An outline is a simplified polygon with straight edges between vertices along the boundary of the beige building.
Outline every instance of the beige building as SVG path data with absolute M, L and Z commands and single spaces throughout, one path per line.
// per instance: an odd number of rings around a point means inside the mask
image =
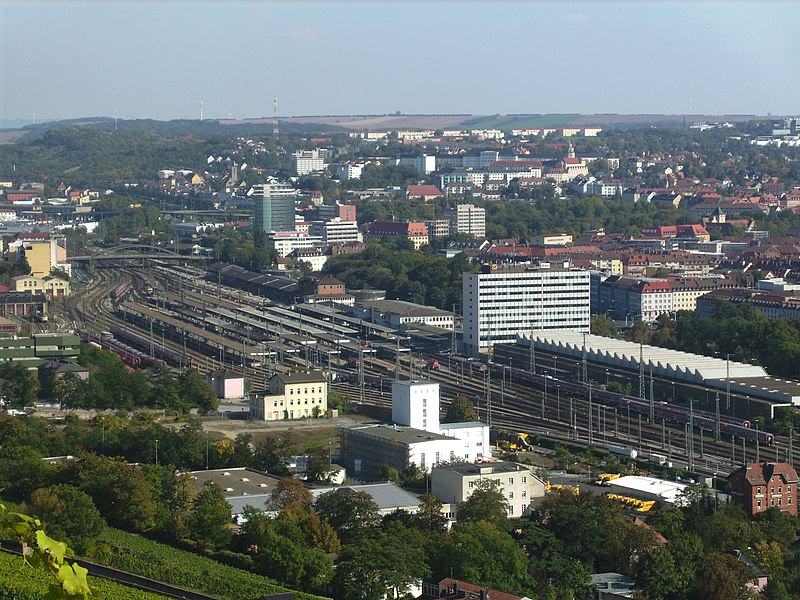
M 23 237 L 18 249 L 26 259 L 31 269 L 31 276 L 42 278 L 50 275 L 53 268 L 57 268 L 65 271 L 69 276 L 71 273 L 71 265 L 66 262 L 67 256 L 66 249 L 62 246 L 58 244 L 57 238 L 41 239 L 27 239 Z
M 12 278 L 12 291 L 20 292 L 43 293 L 52 296 L 67 296 L 70 292 L 69 282 L 60 278 L 48 275 L 42 278 L 29 275 L 23 275 Z
M 560 233 L 558 234 L 543 234 L 532 236 L 530 241 L 532 246 L 565 246 L 573 243 L 573 238 L 570 234 Z
M 485 237 L 485 209 L 481 207 L 477 207 L 471 204 L 458 204 L 450 216 L 451 222 L 451 229 L 457 233 L 461 233 L 471 235 L 477 238 L 481 238 Z
M 327 411 L 328 383 L 323 373 L 317 371 L 308 373 L 275 374 L 269 381 L 269 387 L 267 391 L 251 393 L 250 406 L 252 419 L 269 421 L 306 418 L 324 416 Z
M 530 467 L 513 462 L 497 461 L 435 467 L 431 472 L 431 491 L 441 502 L 456 505 L 469 498 L 479 481 L 486 479 L 496 482 L 505 496 L 509 506 L 508 517 L 521 517 L 528 514 L 531 499 L 543 497 L 545 493 L 545 483 L 533 474 Z

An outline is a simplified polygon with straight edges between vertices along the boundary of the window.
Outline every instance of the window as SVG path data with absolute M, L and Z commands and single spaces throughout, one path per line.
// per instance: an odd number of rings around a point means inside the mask
M 522 483 L 525 484 L 527 483 L 527 478 L 526 476 L 522 476 Z
M 787 504 L 790 505 L 792 505 L 792 498 L 790 495 L 787 500 Z
M 509 491 L 509 496 L 508 494 L 509 499 L 513 499 L 514 498 L 514 494 L 512 490 L 510 493 Z
M 440 460 L 440 452 L 436 452 L 435 455 L 435 464 L 439 464 Z
M 782 494 L 782 486 L 778 486 L 778 494 Z
M 763 500 L 759 499 L 757 501 L 757 508 L 760 510 L 762 507 L 762 501 Z
M 763 493 L 761 491 L 761 487 L 757 487 L 757 494 L 761 495 L 759 494 Z
M 468 486 L 470 489 L 474 488 L 474 483 L 476 482 L 470 481 L 469 480 Z
M 426 464 L 426 455 L 425 453 L 421 453 L 420 456 L 420 466 L 424 468 Z
M 508 482 L 509 485 L 513 485 L 514 481 L 513 477 L 509 477 Z
M 524 514 L 525 514 L 528 505 L 526 504 L 522 504 L 521 507 L 521 513 Z
M 527 491 L 523 490 L 521 493 L 521 497 L 524 498 L 528 497 L 527 496 Z

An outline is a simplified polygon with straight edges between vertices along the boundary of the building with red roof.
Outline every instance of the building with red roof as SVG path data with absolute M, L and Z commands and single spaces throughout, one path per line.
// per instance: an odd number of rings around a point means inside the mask
M 406 189 L 406 194 L 408 198 L 421 198 L 426 201 L 443 196 L 443 193 L 434 185 L 427 184 L 423 185 L 409 185 Z
M 743 506 L 750 518 L 771 508 L 777 508 L 782 512 L 792 516 L 797 516 L 797 495 L 798 476 L 794 467 L 788 463 L 761 462 L 748 464 L 732 472 L 728 477 L 732 491 L 731 495 L 733 500 Z
M 366 241 L 375 240 L 383 240 L 401 237 L 409 239 L 416 249 L 429 243 L 429 236 L 428 229 L 425 223 L 421 222 L 389 222 L 377 221 L 369 224 L 366 236 Z

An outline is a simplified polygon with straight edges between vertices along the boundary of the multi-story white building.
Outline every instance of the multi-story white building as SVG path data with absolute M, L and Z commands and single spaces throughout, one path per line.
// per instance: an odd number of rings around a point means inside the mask
M 477 238 L 481 238 L 485 237 L 485 209 L 481 207 L 477 207 L 471 204 L 458 204 L 450 216 L 451 222 L 450 227 L 453 232 L 471 235 Z
M 480 422 L 439 425 L 439 384 L 425 381 L 393 381 L 392 390 L 392 423 L 364 425 L 342 429 L 342 454 L 344 463 L 349 473 L 354 477 L 377 478 L 384 465 L 395 468 L 399 471 L 413 464 L 428 472 L 437 464 L 459 460 L 471 462 L 490 455 L 489 426 Z
M 427 221 L 425 222 L 429 235 L 429 239 L 438 238 L 445 238 L 450 236 L 451 232 L 451 222 L 446 219 L 436 219 L 438 220 Z
M 537 267 L 523 267 L 486 265 L 477 273 L 464 273 L 463 278 L 463 337 L 465 352 L 474 356 L 486 350 L 496 343 L 513 343 L 519 334 L 528 334 L 532 331 L 564 329 L 588 333 L 590 324 L 590 271 L 572 268 L 570 262 L 557 264 L 542 263 Z
M 471 496 L 479 481 L 488 480 L 495 482 L 507 500 L 509 517 L 521 517 L 527 514 L 532 499 L 543 497 L 545 493 L 545 483 L 533 474 L 531 467 L 511 462 L 500 461 L 487 463 L 437 466 L 431 471 L 431 491 L 441 502 L 456 505 L 464 501 Z
M 364 168 L 369 165 L 374 163 L 371 161 L 345 161 L 337 163 L 332 163 L 329 167 L 334 177 L 335 177 L 341 180 L 354 179 L 360 179 Z
M 428 174 L 436 170 L 436 157 L 424 154 L 414 157 L 402 157 L 395 160 L 395 164 L 401 166 L 407 166 L 415 168 L 418 173 Z
M 313 236 L 321 237 L 322 241 L 324 245 L 329 245 L 363 241 L 363 236 L 359 231 L 357 222 L 343 220 L 337 217 L 327 221 L 311 221 L 310 226 L 309 233 Z
M 324 246 L 322 237 L 318 236 L 313 236 L 305 233 L 295 232 L 281 232 L 271 234 L 268 239 L 270 244 L 275 250 L 279 256 L 285 257 L 295 250 L 301 250 L 313 248 L 320 248 Z
M 327 155 L 327 150 L 313 149 L 315 150 L 304 150 L 296 152 L 292 154 L 292 169 L 301 176 L 316 172 L 324 171 L 325 167 L 324 159 Z

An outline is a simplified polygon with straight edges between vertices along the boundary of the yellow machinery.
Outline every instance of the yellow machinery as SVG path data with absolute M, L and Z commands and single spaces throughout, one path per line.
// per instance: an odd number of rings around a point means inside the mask
M 600 486 L 609 486 L 612 480 L 620 478 L 621 474 L 611 473 L 603 473 L 598 476 L 598 480 L 595 483 Z
M 606 496 L 611 500 L 620 503 L 626 508 L 630 508 L 635 510 L 638 512 L 648 512 L 655 506 L 656 502 L 654 501 L 648 501 L 621 495 L 611 493 Z
M 578 488 L 573 486 L 561 484 L 551 484 L 550 481 L 546 481 L 545 489 L 548 493 L 553 490 L 557 491 L 562 490 L 569 492 L 576 496 L 580 493 Z
M 496 444 L 498 449 L 507 452 L 527 451 L 532 448 L 531 444 L 527 441 L 528 435 L 527 433 L 514 433 L 502 431 L 499 432 Z

